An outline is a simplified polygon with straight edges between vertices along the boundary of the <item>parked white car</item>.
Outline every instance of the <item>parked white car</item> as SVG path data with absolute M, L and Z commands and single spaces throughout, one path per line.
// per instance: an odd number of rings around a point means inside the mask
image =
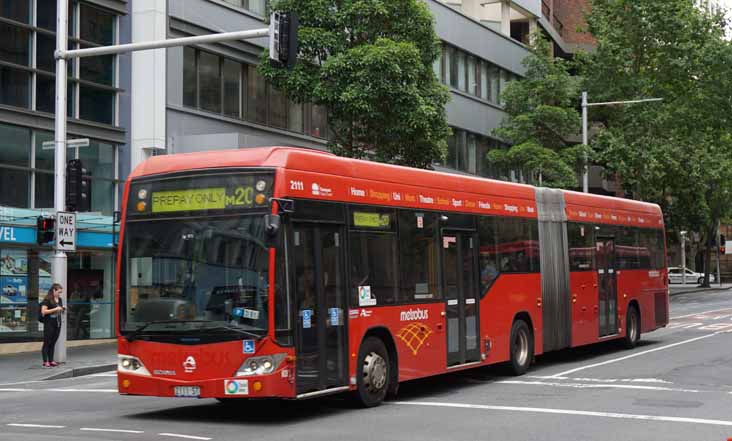
M 702 283 L 704 278 L 704 274 L 702 273 L 695 272 L 685 267 L 686 277 L 686 283 L 691 284 L 697 283 L 700 284 Z M 668 270 L 669 283 L 682 283 L 682 278 L 683 276 L 681 267 L 669 267 Z M 714 274 L 709 273 L 710 283 L 714 282 L 715 278 Z

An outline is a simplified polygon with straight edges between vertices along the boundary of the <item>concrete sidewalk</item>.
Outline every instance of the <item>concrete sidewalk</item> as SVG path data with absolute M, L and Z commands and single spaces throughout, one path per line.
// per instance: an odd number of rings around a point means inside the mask
M 687 283 L 686 285 L 678 284 L 673 284 L 669 285 L 670 296 L 674 296 L 683 294 L 705 292 L 714 292 L 723 291 L 727 290 L 732 289 L 732 283 L 724 283 L 721 285 L 714 283 L 708 288 L 704 288 L 696 284 L 691 284 Z
M 3 384 L 64 378 L 68 378 L 114 370 L 117 365 L 117 343 L 107 343 L 89 346 L 67 348 L 67 362 L 53 368 L 42 368 L 42 360 L 40 352 L 28 352 L 13 354 L 6 354 L 0 355 L 0 370 Z

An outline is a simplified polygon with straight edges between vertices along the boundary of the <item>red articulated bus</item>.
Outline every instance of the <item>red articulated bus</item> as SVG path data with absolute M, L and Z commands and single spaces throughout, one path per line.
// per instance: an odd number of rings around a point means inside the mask
M 618 338 L 633 348 L 642 334 L 668 324 L 668 293 L 663 218 L 658 206 L 640 202 L 348 159 L 312 150 L 274 147 L 154 157 L 132 172 L 125 189 L 117 278 L 118 383 L 121 394 L 228 399 L 271 398 L 301 399 L 352 390 L 365 406 L 377 405 L 403 381 L 506 361 L 516 375 L 524 374 L 537 354 Z

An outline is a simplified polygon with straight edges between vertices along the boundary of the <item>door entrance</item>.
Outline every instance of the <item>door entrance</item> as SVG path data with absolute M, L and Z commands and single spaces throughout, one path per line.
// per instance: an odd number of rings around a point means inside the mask
M 616 275 L 615 266 L 616 260 L 614 238 L 598 238 L 596 241 L 598 273 L 599 305 L 599 333 L 600 337 L 617 334 L 618 333 L 617 318 L 617 310 Z
M 347 341 L 345 327 L 346 315 L 345 311 L 346 299 L 343 235 L 341 226 L 327 226 L 301 223 L 294 225 L 290 239 L 295 280 L 293 284 L 297 326 L 296 345 L 297 393 L 299 394 L 347 385 Z
M 443 281 L 446 304 L 447 364 L 452 366 L 480 360 L 478 329 L 479 322 L 478 313 L 478 293 L 476 264 L 477 241 L 473 232 L 447 230 L 443 230 L 442 235 L 443 254 L 442 265 Z

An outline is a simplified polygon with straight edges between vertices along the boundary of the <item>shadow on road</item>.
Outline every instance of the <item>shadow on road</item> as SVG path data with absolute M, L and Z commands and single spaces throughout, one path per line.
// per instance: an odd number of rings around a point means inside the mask
M 240 400 L 222 403 L 212 400 L 195 401 L 188 405 L 171 407 L 166 409 L 127 415 L 129 419 L 201 423 L 262 425 L 295 423 L 337 415 L 357 410 L 363 412 L 349 393 L 303 401 L 273 400 Z M 474 387 L 479 384 L 488 384 L 505 379 L 510 375 L 505 365 L 500 364 L 401 383 L 397 400 L 433 400 L 440 397 L 454 394 L 463 389 Z M 536 363 L 532 369 L 552 367 L 557 364 L 602 361 L 597 357 L 616 354 L 618 357 L 632 354 L 615 341 L 611 341 L 593 345 L 559 351 L 537 357 Z M 638 345 L 639 350 L 652 347 L 660 342 L 649 340 L 641 340 Z M 179 401 L 171 401 L 173 405 Z

